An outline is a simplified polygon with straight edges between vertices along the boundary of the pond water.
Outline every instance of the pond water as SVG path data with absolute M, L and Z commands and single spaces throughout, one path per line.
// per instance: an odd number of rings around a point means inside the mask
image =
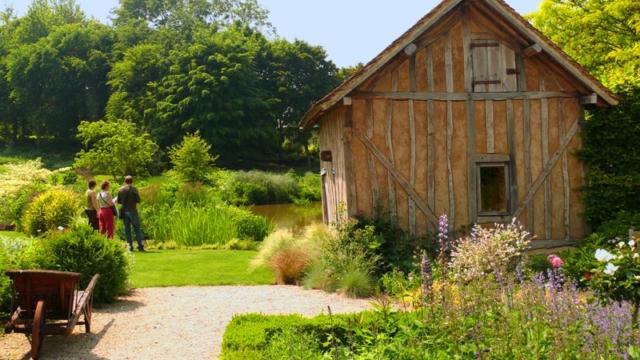
M 288 229 L 295 233 L 300 233 L 306 226 L 318 223 L 322 223 L 322 206 L 320 202 L 304 205 L 286 204 L 264 205 L 257 205 L 249 208 L 252 212 L 265 217 L 274 224 L 277 229 Z

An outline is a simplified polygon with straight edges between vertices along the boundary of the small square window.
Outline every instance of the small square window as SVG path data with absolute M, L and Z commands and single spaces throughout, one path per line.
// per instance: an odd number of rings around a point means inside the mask
M 503 162 L 477 162 L 477 188 L 478 216 L 483 217 L 494 216 L 507 216 L 510 212 L 510 195 L 509 161 Z

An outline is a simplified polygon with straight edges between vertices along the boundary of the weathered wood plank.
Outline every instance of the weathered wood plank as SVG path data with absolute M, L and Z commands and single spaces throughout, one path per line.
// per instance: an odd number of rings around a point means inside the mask
M 447 161 L 448 183 L 449 207 L 449 218 L 451 230 L 456 227 L 455 196 L 455 192 L 453 180 L 452 152 L 453 150 L 453 103 L 448 100 L 447 105 Z M 450 32 L 446 37 L 445 46 L 445 65 L 446 89 L 449 94 L 454 91 L 452 48 L 452 37 Z
M 516 169 L 518 165 L 516 161 L 515 132 L 515 118 L 513 104 L 512 100 L 507 100 L 506 104 L 507 110 L 507 140 L 510 157 L 511 166 L 510 167 L 510 187 L 511 185 L 510 194 L 510 209 L 515 209 L 518 205 L 518 197 L 517 188 L 518 190 L 517 173 Z
M 396 169 L 376 146 L 364 136 L 354 131 L 354 136 L 366 147 L 368 151 L 372 153 L 378 160 L 392 175 L 395 180 L 406 192 L 411 199 L 415 202 L 417 207 L 426 215 L 431 224 L 435 226 L 437 223 L 437 219 L 433 212 L 425 202 L 421 199 L 419 195 L 407 179 L 403 177 L 401 173 Z
M 534 196 L 546 180 L 554 167 L 558 162 L 562 155 L 565 152 L 571 141 L 579 131 L 579 121 L 575 121 L 572 125 L 570 129 L 561 140 L 559 147 L 549 159 L 547 163 L 545 164 L 541 173 L 535 181 L 528 188 L 526 197 L 514 213 L 515 217 L 519 216 L 525 208 L 529 206 Z
M 548 99 L 541 99 L 541 106 L 542 156 L 543 164 L 547 163 L 549 159 L 549 106 Z M 552 225 L 552 214 L 551 191 L 551 181 L 547 179 L 544 183 L 544 219 L 545 239 L 551 239 Z M 544 77 L 541 77 L 539 86 L 541 91 L 545 91 L 545 86 Z
M 466 2 L 462 9 L 463 23 L 463 39 L 465 86 L 466 103 L 467 119 L 467 147 L 466 151 L 467 161 L 467 182 L 468 220 L 471 224 L 477 220 L 476 183 L 475 168 L 475 164 L 473 160 L 476 153 L 476 139 L 474 119 L 473 93 L 473 62 L 471 45 L 472 41 L 470 28 L 471 20 L 469 14 L 468 4 Z
M 579 93 L 559 91 L 537 91 L 527 92 L 523 91 L 505 92 L 483 92 L 481 93 L 473 92 L 377 92 L 357 91 L 353 93 L 352 98 L 376 98 L 400 100 L 412 100 L 425 101 L 429 100 L 442 101 L 466 101 L 469 99 L 478 101 L 485 100 L 503 101 L 506 100 L 529 100 L 557 98 L 575 98 L 579 96 Z
M 354 161 L 352 153 L 352 117 L 353 107 L 349 105 L 344 112 L 343 129 L 343 143 L 344 149 L 345 171 L 345 180 L 347 184 L 347 214 L 349 217 L 357 215 L 357 202 L 356 195 L 357 197 L 356 183 L 353 171 L 353 161 Z
M 367 156 L 368 167 L 370 183 L 372 194 L 372 200 L 374 208 L 376 212 L 380 205 L 380 194 L 377 174 L 375 160 L 372 154 L 368 153 Z M 374 118 L 373 117 L 373 100 L 367 98 L 366 102 L 366 106 L 367 136 L 369 140 L 373 139 Z
M 565 239 L 568 240 L 571 238 L 571 216 L 570 211 L 571 201 L 570 184 L 568 160 L 567 152 L 563 152 L 562 157 L 562 166 L 563 188 L 563 222 L 565 235 Z M 558 121 L 559 130 L 559 135 L 562 139 L 566 132 L 566 122 L 564 116 L 564 108 L 563 103 L 561 100 L 558 104 L 559 122 Z
M 390 161 L 393 166 L 395 166 L 395 158 L 392 138 L 393 134 L 393 100 L 386 100 L 386 126 L 385 139 Z M 397 214 L 396 186 L 391 173 L 388 170 L 387 175 L 388 181 L 388 189 L 389 213 L 392 218 L 392 222 L 396 220 Z M 397 91 L 398 87 L 398 73 L 394 71 L 392 74 L 392 91 Z
M 434 138 L 435 134 L 434 123 L 434 105 L 433 100 L 428 100 L 427 123 L 427 152 L 428 150 L 427 159 L 427 183 L 428 203 L 431 209 L 435 209 L 435 153 Z M 427 71 L 428 80 L 427 82 L 429 91 L 433 93 L 434 87 L 433 56 L 431 45 L 426 49 Z
M 411 186 L 415 188 L 416 182 L 416 160 L 417 152 L 416 145 L 416 134 L 415 111 L 415 106 L 413 100 L 409 100 L 409 118 L 410 140 L 410 182 Z M 410 198 L 408 202 L 409 228 L 409 232 L 412 236 L 416 234 L 416 223 L 415 202 Z
M 485 116 L 486 138 L 487 153 L 495 153 L 494 127 L 493 100 L 485 100 Z
M 529 101 L 525 100 L 523 105 L 524 107 L 523 132 L 524 136 L 524 156 L 525 178 L 525 188 L 530 189 L 532 182 L 531 155 L 531 109 Z M 533 231 L 534 225 L 534 218 L 533 207 L 530 202 L 526 202 L 527 208 L 527 227 L 529 231 Z

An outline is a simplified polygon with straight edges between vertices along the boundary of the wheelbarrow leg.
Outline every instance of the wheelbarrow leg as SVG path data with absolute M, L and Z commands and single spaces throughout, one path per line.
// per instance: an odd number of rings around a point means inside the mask
M 45 323 L 45 304 L 44 300 L 39 300 L 37 304 L 32 325 L 31 344 L 31 356 L 33 360 L 38 360 L 39 358 L 40 352 L 44 338 L 43 332 Z

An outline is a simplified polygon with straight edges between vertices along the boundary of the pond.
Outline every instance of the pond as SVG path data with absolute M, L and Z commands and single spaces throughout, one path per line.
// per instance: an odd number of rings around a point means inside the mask
M 295 233 L 300 233 L 306 226 L 319 223 L 322 223 L 322 206 L 320 202 L 316 202 L 306 205 L 287 204 L 259 205 L 253 206 L 249 208 L 252 212 L 265 217 L 274 224 L 277 229 L 288 229 Z

